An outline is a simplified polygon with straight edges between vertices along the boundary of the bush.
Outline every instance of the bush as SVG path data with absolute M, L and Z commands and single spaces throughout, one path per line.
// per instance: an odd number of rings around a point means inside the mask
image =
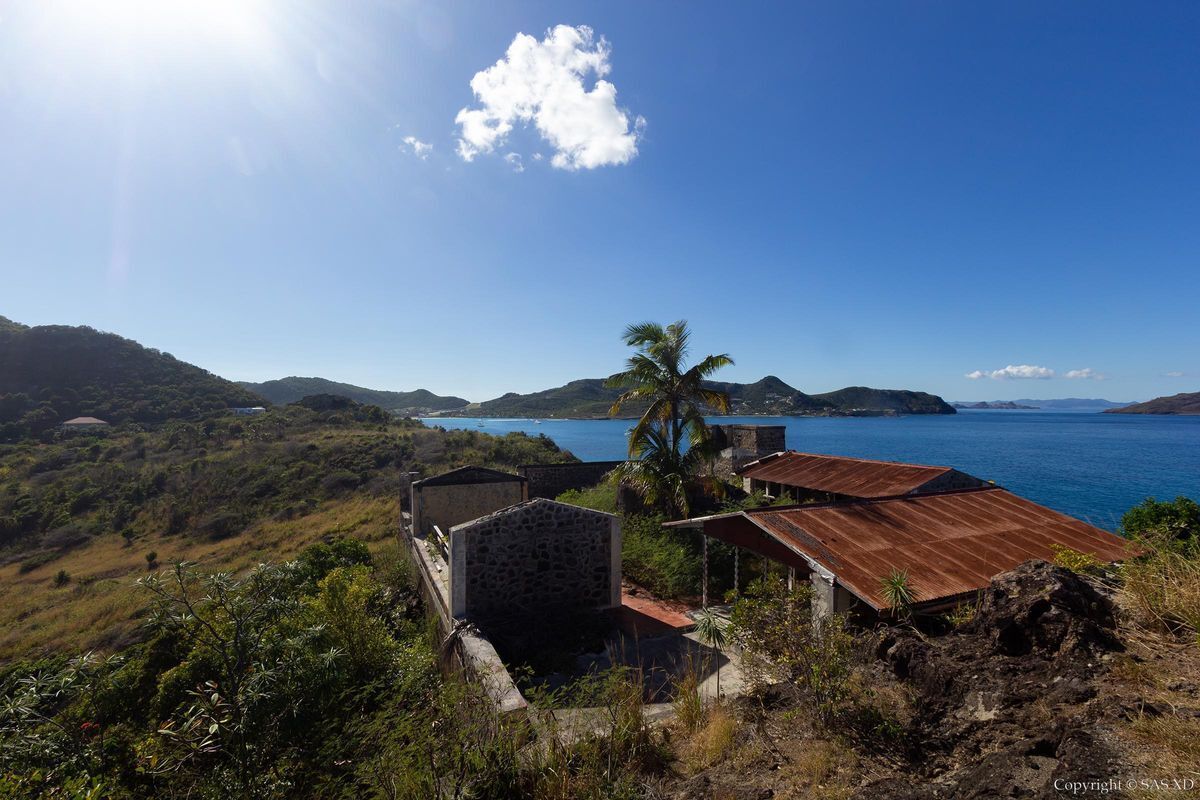
M 677 531 L 663 528 L 658 518 L 641 515 L 626 515 L 623 520 L 622 533 L 623 572 L 631 580 L 645 587 L 660 597 L 674 598 L 699 594 L 702 575 L 702 558 L 694 535 L 687 531 Z
M 308 602 L 317 624 L 324 625 L 337 646 L 348 658 L 354 670 L 360 675 L 367 675 L 374 671 L 386 669 L 396 650 L 396 645 L 383 621 L 369 612 L 369 607 L 382 589 L 371 577 L 369 567 L 361 566 L 335 568 L 319 582 L 317 595 Z
M 610 513 L 617 513 L 617 484 L 607 480 L 591 488 L 566 491 L 558 496 L 557 500 L 561 502 Z
M 1173 501 L 1158 501 L 1150 497 L 1124 514 L 1122 518 L 1121 529 L 1125 536 L 1131 539 L 1148 542 L 1153 545 L 1166 545 L 1195 554 L 1200 550 L 1200 504 L 1190 498 L 1179 496 Z
M 854 642 L 843 615 L 833 614 L 813 619 L 811 587 L 803 585 L 790 590 L 782 580 L 757 581 L 734 605 L 729 630 L 733 639 L 743 649 L 742 672 L 757 686 L 775 683 L 784 688 L 791 688 L 815 720 L 827 726 L 846 719 L 852 712 L 852 659 Z

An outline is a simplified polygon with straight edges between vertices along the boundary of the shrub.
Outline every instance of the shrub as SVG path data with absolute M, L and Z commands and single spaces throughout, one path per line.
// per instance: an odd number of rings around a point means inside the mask
M 31 556 L 23 561 L 18 568 L 19 573 L 24 574 L 32 571 L 54 560 L 58 557 L 57 553 L 50 551 L 44 551 Z
M 220 511 L 207 517 L 199 523 L 199 529 L 209 540 L 218 541 L 236 535 L 242 531 L 244 524 L 240 515 L 226 511 Z
M 1200 547 L 1200 504 L 1189 498 L 1181 496 L 1172 501 L 1158 501 L 1152 497 L 1147 499 L 1124 514 L 1121 523 L 1121 530 L 1128 538 L 1158 546 L 1168 546 L 1195 554 Z
M 359 474 L 343 469 L 339 469 L 331 472 L 322 478 L 320 484 L 322 489 L 328 494 L 334 494 L 357 487 L 360 482 Z
M 1092 554 L 1085 553 L 1057 544 L 1051 544 L 1050 547 L 1054 554 L 1053 563 L 1059 566 L 1081 575 L 1098 574 L 1103 570 L 1103 564 Z
M 702 573 L 702 562 L 698 546 L 689 532 L 668 530 L 662 527 L 658 518 L 641 515 L 626 515 L 623 520 L 622 539 L 623 573 L 631 580 L 647 588 L 661 597 L 672 598 L 694 595 L 699 592 Z
M 54 579 L 54 585 L 60 588 L 67 585 L 71 580 L 70 574 L 64 569 L 60 569 Z
M 601 483 L 590 488 L 567 491 L 558 496 L 557 500 L 561 502 L 610 513 L 617 513 L 617 484 L 612 481 L 606 480 Z
M 743 648 L 743 673 L 755 684 L 760 686 L 773 682 L 792 690 L 819 723 L 830 725 L 850 713 L 853 641 L 842 615 L 832 614 L 816 619 L 812 615 L 812 595 L 810 587 L 802 585 L 790 590 L 782 580 L 758 581 L 734 604 L 730 627 L 731 639 Z
M 386 668 L 397 647 L 383 621 L 369 612 L 369 606 L 382 588 L 371 578 L 369 568 L 361 566 L 335 568 L 319 582 L 317 595 L 309 601 L 309 606 L 317 622 L 325 626 L 338 648 L 345 653 L 354 669 L 361 675 Z

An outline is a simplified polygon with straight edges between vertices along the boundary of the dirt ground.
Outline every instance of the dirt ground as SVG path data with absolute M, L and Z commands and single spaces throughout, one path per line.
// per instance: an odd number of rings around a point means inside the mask
M 713 725 L 676 743 L 679 767 L 658 787 L 660 796 L 674 800 L 764 800 L 768 798 L 853 798 L 891 800 L 938 798 L 1200 797 L 1200 648 L 1162 635 L 1147 633 L 1124 618 L 1119 598 L 1103 585 L 1044 562 L 1031 562 L 997 578 L 982 596 L 974 618 L 943 635 L 924 634 L 908 626 L 885 628 L 862 636 L 866 657 L 859 674 L 875 695 L 891 700 L 902 726 L 891 745 L 867 747 L 851 733 L 835 736 L 820 732 L 796 706 L 764 699 L 733 704 L 723 728 Z

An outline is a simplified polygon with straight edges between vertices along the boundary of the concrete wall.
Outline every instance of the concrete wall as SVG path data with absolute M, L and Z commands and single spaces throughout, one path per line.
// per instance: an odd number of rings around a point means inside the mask
M 529 480 L 529 499 L 539 498 L 554 499 L 567 490 L 589 488 L 598 484 L 610 472 L 624 462 L 618 461 L 595 461 L 589 462 L 562 464 L 547 464 L 525 465 L 518 468 L 518 473 Z
M 452 615 L 478 619 L 503 616 L 531 616 L 550 609 L 559 610 L 612 607 L 620 605 L 621 533 L 619 517 L 544 499 L 539 499 L 450 530 L 450 587 Z
M 435 524 L 446 534 L 453 526 L 491 514 L 496 511 L 526 500 L 525 492 L 526 484 L 522 481 L 513 480 L 501 482 L 422 486 L 419 482 L 412 486 L 412 503 L 413 529 L 419 536 L 429 536 Z

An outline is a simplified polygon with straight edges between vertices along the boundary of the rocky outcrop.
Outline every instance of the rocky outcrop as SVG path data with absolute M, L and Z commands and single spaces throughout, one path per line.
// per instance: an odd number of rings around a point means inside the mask
M 907 736 L 913 778 L 877 781 L 863 788 L 859 796 L 866 798 L 932 798 L 1053 797 L 1059 794 L 1053 787 L 1056 780 L 1080 780 L 1113 773 L 1118 767 L 1099 722 L 1100 712 L 1089 703 L 1097 694 L 1096 677 L 1122 645 L 1116 637 L 1112 602 L 1091 584 L 1068 570 L 1043 562 L 1028 562 L 994 580 L 982 596 L 974 619 L 944 637 L 928 639 L 908 629 L 891 629 L 880 636 L 877 651 L 882 666 L 914 690 L 916 713 Z

